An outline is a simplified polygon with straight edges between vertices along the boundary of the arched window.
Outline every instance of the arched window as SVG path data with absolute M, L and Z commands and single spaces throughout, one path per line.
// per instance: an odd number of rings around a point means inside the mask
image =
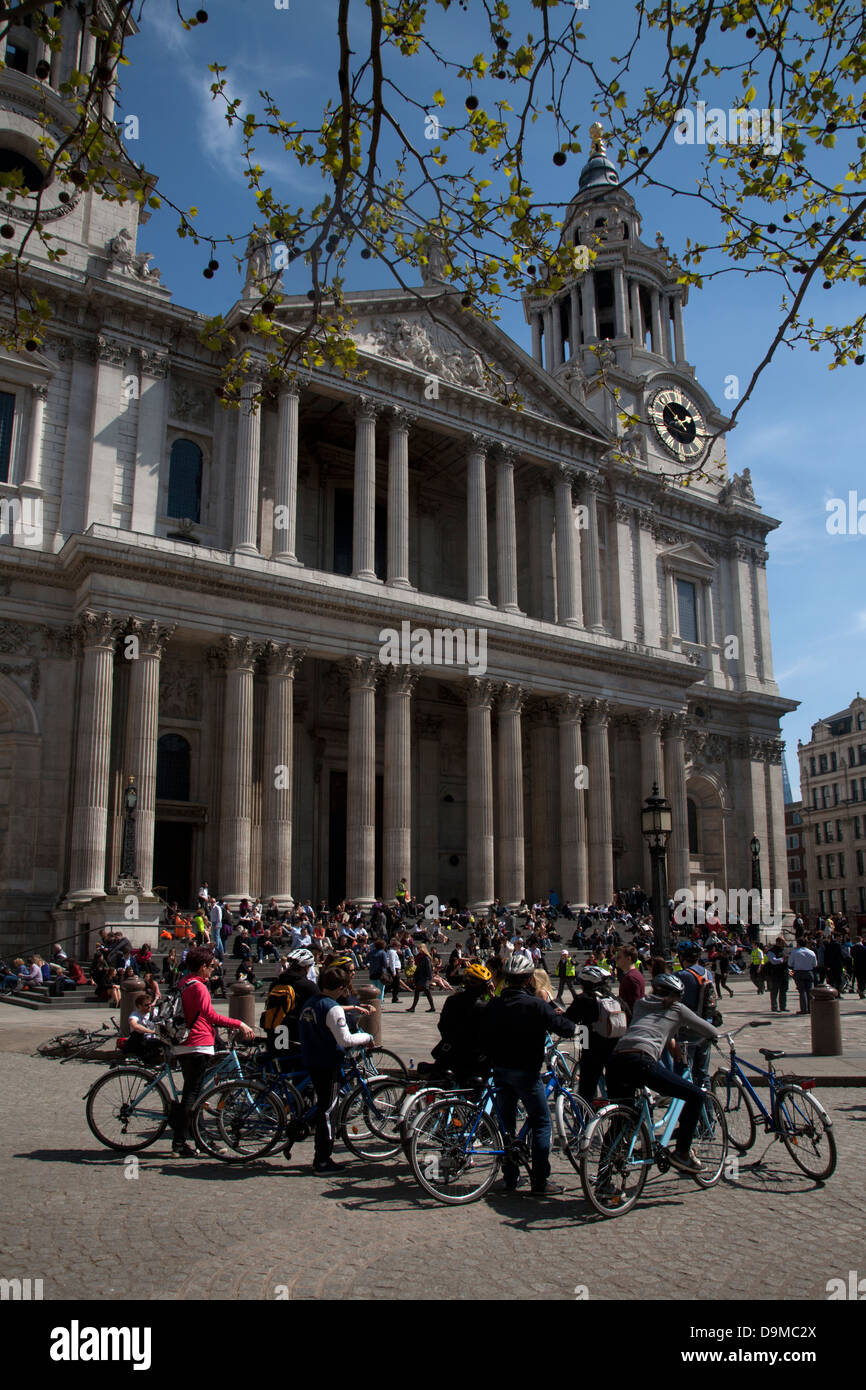
M 190 801 L 190 743 L 178 734 L 166 734 L 159 738 L 157 748 L 156 796 L 158 800 Z
M 172 445 L 170 459 L 167 516 L 182 519 L 188 519 L 196 523 L 200 522 L 203 458 L 201 448 L 189 439 L 176 439 Z
M 690 798 L 687 798 L 687 805 L 689 853 L 696 856 L 699 852 L 698 835 L 698 820 L 696 803 Z

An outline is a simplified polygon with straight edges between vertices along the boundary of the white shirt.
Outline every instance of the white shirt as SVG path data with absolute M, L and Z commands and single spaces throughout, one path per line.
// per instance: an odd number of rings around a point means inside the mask
M 337 1004 L 327 1012 L 326 1019 L 326 1024 L 337 1042 L 342 1048 L 352 1048 L 366 1045 L 374 1041 L 371 1035 L 363 1032 L 351 1033 L 348 1028 L 343 1007 Z
M 386 968 L 390 973 L 395 974 L 401 970 L 401 963 L 400 958 L 397 952 L 394 948 L 390 948 L 386 952 L 385 960 Z
M 810 949 L 806 947 L 796 947 L 791 953 L 788 959 L 788 964 L 791 969 L 795 971 L 813 971 L 817 965 L 817 958 L 814 952 Z

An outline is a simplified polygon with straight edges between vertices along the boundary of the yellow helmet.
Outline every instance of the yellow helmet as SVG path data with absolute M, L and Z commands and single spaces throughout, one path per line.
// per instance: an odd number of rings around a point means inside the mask
M 487 967 L 480 963 L 473 963 L 467 966 L 463 974 L 464 981 L 470 981 L 484 983 L 489 983 L 492 979 L 491 973 Z

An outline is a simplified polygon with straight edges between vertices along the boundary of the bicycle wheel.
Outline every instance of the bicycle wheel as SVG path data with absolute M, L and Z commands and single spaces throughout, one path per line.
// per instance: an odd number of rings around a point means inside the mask
M 211 1088 L 200 1098 L 192 1115 L 192 1127 L 196 1142 L 209 1154 L 226 1163 L 245 1163 L 270 1154 L 281 1138 L 286 1124 L 286 1113 L 278 1096 L 259 1082 L 225 1081 Z
M 396 1053 L 385 1048 L 375 1047 L 368 1050 L 357 1050 L 355 1054 L 359 1065 L 364 1074 L 368 1076 L 375 1076 L 382 1075 L 403 1081 L 408 1081 L 409 1077 L 408 1069 L 402 1059 Z
M 369 1081 L 359 1082 L 344 1100 L 340 1111 L 339 1126 L 340 1137 L 348 1149 L 360 1157 L 371 1159 L 388 1159 L 400 1152 L 400 1114 L 405 1096 L 405 1088 L 402 1082 L 385 1077 L 374 1077 Z
M 817 1180 L 826 1180 L 834 1173 L 837 1161 L 837 1149 L 830 1122 L 822 1108 L 815 1099 L 800 1087 L 791 1085 L 781 1088 L 776 1096 L 776 1117 L 778 1129 L 785 1146 L 796 1164 L 803 1172 Z
M 554 1115 L 555 1130 L 564 1151 L 575 1170 L 580 1172 L 580 1141 L 589 1124 L 595 1119 L 595 1112 L 585 1100 L 571 1091 L 560 1091 L 556 1100 Z
M 579 1173 L 585 1196 L 600 1214 L 609 1217 L 622 1215 L 635 1205 L 644 1187 L 653 1153 L 652 1139 L 638 1113 L 629 1106 L 613 1105 L 601 1110 L 585 1132 L 581 1145 Z
M 155 1073 L 136 1067 L 119 1067 L 102 1076 L 91 1088 L 86 1097 L 86 1118 L 88 1126 L 96 1139 L 107 1147 L 120 1152 L 141 1151 L 156 1142 L 167 1129 L 170 1107 L 169 1095 Z
M 550 1068 L 561 1086 L 568 1089 L 575 1064 L 570 1062 L 556 1047 L 552 1047 L 547 1050 L 545 1057 L 545 1066 Z
M 719 1102 L 724 1113 L 729 1143 L 741 1153 L 747 1152 L 755 1142 L 756 1134 L 756 1123 L 751 1101 L 739 1077 L 719 1069 L 713 1076 L 710 1085 L 712 1093 Z
M 692 1149 L 702 1165 L 702 1171 L 693 1175 L 700 1186 L 707 1188 L 714 1186 L 722 1176 L 728 1149 L 728 1136 L 724 1109 L 718 1098 L 711 1093 L 707 1093 L 692 1143 Z
M 417 1091 L 406 1099 L 401 1110 L 400 1121 L 400 1131 L 401 1143 L 405 1155 L 408 1161 L 412 1135 L 417 1124 L 426 1112 L 430 1105 L 443 1098 L 448 1093 L 441 1087 L 426 1087 Z
M 430 1106 L 413 1131 L 410 1149 L 410 1163 L 414 1177 L 426 1192 L 440 1202 L 452 1205 L 467 1204 L 483 1196 L 496 1178 L 504 1152 L 504 1141 L 497 1124 L 474 1103 L 465 1099 L 454 1100 L 446 1098 Z

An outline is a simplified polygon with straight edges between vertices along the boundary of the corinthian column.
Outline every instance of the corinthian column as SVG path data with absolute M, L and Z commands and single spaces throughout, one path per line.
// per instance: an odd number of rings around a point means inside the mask
M 672 833 L 667 846 L 668 880 L 670 895 L 674 897 L 677 890 L 690 888 L 690 873 L 685 764 L 685 729 L 686 717 L 684 713 L 676 713 L 667 718 L 664 731 L 664 790 L 672 809 Z
M 551 888 L 557 888 L 560 877 L 559 854 L 560 801 L 558 779 L 555 769 L 558 765 L 558 747 L 557 732 L 553 722 L 554 709 L 549 701 L 539 701 L 534 704 L 530 725 L 530 744 L 532 879 L 528 889 L 533 898 L 544 898 Z
M 220 651 L 226 671 L 222 760 L 219 879 L 222 895 L 233 909 L 250 893 L 253 713 L 254 667 L 257 651 L 252 639 L 231 635 L 224 639 Z
M 514 456 L 510 450 L 503 450 L 497 460 L 496 471 L 496 506 L 498 606 L 508 612 L 519 613 L 517 579 L 517 548 L 514 483 Z
M 251 376 L 242 384 L 241 393 L 235 466 L 235 487 L 233 533 L 233 549 L 242 553 L 257 554 L 261 418 L 261 408 L 254 400 L 260 386 L 259 376 Z
M 557 619 L 560 624 L 578 627 L 582 626 L 580 567 L 580 554 L 572 500 L 573 471 L 564 465 L 557 469 L 555 488 L 556 571 L 557 581 Z
M 419 673 L 406 667 L 389 670 L 385 683 L 384 792 L 383 799 L 383 897 L 389 901 L 395 899 L 395 890 L 402 877 L 411 890 L 411 695 Z
M 305 654 L 291 647 L 268 642 L 263 651 L 267 683 L 263 762 L 262 852 L 261 859 L 262 899 L 266 902 L 273 896 L 282 910 L 292 906 L 292 813 L 294 782 L 293 744 L 294 740 L 294 676 Z
M 291 382 L 281 387 L 278 400 L 278 433 L 275 478 L 272 558 L 289 563 L 298 563 L 296 553 L 298 444 L 298 417 L 300 390 L 297 383 Z
M 353 527 L 353 577 L 375 581 L 375 505 L 376 483 L 376 418 L 379 408 L 376 402 L 362 395 L 356 402 L 355 417 L 356 425 Z
M 585 616 L 586 626 L 592 631 L 603 632 L 600 562 L 597 510 L 597 495 L 594 479 L 586 479 L 583 498 L 588 514 L 587 542 L 584 553 L 586 562 L 585 573 L 586 592 L 585 599 Z
M 607 701 L 594 699 L 587 705 L 586 734 L 589 802 L 588 831 L 589 865 L 589 897 L 594 903 L 609 903 L 613 895 L 612 825 L 608 733 L 610 707 Z
M 521 715 L 524 693 L 519 685 L 505 684 L 499 688 L 498 703 L 498 777 L 500 820 L 500 865 L 502 877 L 501 894 L 506 905 L 515 909 L 525 897 L 525 860 L 523 774 Z
M 375 896 L 375 687 L 379 664 L 375 659 L 353 656 L 344 664 L 349 678 L 350 699 L 348 743 L 347 812 L 347 872 L 346 895 L 348 900 L 364 907 L 372 906 Z
M 586 779 L 582 748 L 581 727 L 582 700 L 578 695 L 568 694 L 561 697 L 558 708 L 559 730 L 559 776 L 561 835 L 561 893 L 563 900 L 573 906 L 588 903 L 587 854 L 585 816 Z
M 136 855 L 135 874 L 145 895 L 152 892 L 154 845 L 160 661 L 166 645 L 174 631 L 174 625 L 162 627 L 155 620 L 148 623 L 133 619 L 126 628 L 126 635 L 137 639 L 133 658 L 130 663 L 124 767 L 125 775 L 134 777 L 138 794 L 136 813 Z
M 467 897 L 470 910 L 486 909 L 494 899 L 494 839 L 491 711 L 495 688 L 492 682 L 473 678 L 468 682 L 467 697 L 468 714 L 467 727 Z
M 488 582 L 487 503 L 486 484 L 486 458 L 489 441 L 482 435 L 473 434 L 467 460 L 467 573 L 468 589 L 467 598 L 470 603 L 489 605 Z
M 414 417 L 402 410 L 396 409 L 391 413 L 389 440 L 387 531 L 387 583 L 395 587 L 410 588 L 409 573 L 409 473 L 408 440 Z
M 78 634 L 84 647 L 80 685 L 68 899 L 83 900 L 105 896 L 105 865 L 109 788 L 115 621 L 110 613 L 85 612 L 79 621 Z

